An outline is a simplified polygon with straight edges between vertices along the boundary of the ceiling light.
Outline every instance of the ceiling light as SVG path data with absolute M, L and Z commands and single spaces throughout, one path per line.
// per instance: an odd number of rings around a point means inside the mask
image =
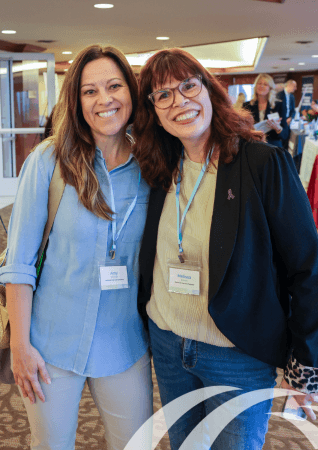
M 171 38 L 167 37 L 156 37 L 157 40 L 168 40 Z
M 2 33 L 5 34 L 16 34 L 16 31 L 14 30 L 2 30 Z
M 129 55 L 125 55 L 130 65 L 136 65 L 136 66 L 140 65 L 140 66 L 145 64 L 147 60 L 155 53 L 153 52 L 150 53 L 134 54 Z
M 297 64 L 299 65 L 305 65 L 305 63 L 301 62 L 299 63 Z
M 318 55 L 312 55 L 313 58 L 318 58 Z
M 19 64 L 13 65 L 12 72 L 14 73 L 27 71 L 28 70 L 43 69 L 47 68 L 47 63 L 46 61 L 44 62 L 25 62 L 21 64 Z
M 73 63 L 73 60 L 69 60 L 68 63 L 71 64 Z
M 69 70 L 68 69 L 64 69 L 65 72 Z
M 103 9 L 107 9 L 112 8 L 115 6 L 112 4 L 95 4 L 94 7 L 96 8 Z
M 293 68 L 288 69 L 291 71 L 292 71 L 296 70 Z
M 62 54 L 72 54 L 72 52 L 70 51 L 63 51 Z
M 191 54 L 206 68 L 218 69 L 228 69 L 228 73 L 233 68 L 242 68 L 243 71 L 250 71 L 254 70 L 265 46 L 267 39 L 266 37 L 262 37 L 243 40 L 233 41 L 217 44 L 210 44 L 187 47 L 183 47 L 183 49 Z M 141 66 L 145 64 L 148 58 L 152 56 L 155 52 L 153 51 L 146 53 L 141 53 L 127 54 L 125 55 L 129 63 L 134 66 Z
M 315 41 L 306 40 L 302 41 L 301 39 L 300 41 L 296 41 L 296 43 L 303 45 L 305 45 L 313 43 Z

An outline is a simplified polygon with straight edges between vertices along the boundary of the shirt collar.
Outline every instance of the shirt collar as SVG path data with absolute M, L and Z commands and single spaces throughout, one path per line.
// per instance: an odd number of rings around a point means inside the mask
M 104 158 L 101 150 L 96 146 L 95 157 L 95 159 L 100 161 L 104 161 Z M 124 164 L 122 164 L 119 166 L 118 167 L 123 167 L 127 165 L 134 159 L 136 158 L 134 156 L 131 152 L 128 159 Z M 117 167 L 115 168 L 117 169 Z

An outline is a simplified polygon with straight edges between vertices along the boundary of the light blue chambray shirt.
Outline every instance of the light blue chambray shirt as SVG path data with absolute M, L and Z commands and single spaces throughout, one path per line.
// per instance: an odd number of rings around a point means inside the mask
M 127 265 L 129 289 L 101 291 L 99 279 L 99 266 L 110 260 L 109 253 L 112 241 L 111 222 L 99 218 L 85 208 L 79 201 L 75 188 L 67 184 L 50 234 L 46 257 L 39 284 L 33 296 L 30 339 L 33 346 L 38 349 L 45 361 L 57 367 L 90 377 L 108 376 L 125 371 L 144 355 L 148 346 L 148 340 L 137 307 L 138 280 L 139 276 L 138 257 L 146 216 L 150 187 L 141 179 L 136 206 L 119 236 L 116 253 L 121 263 Z M 0 268 L 0 283 L 31 284 L 35 290 L 36 274 L 35 264 L 47 217 L 48 190 L 54 167 L 53 148 L 42 143 L 27 158 L 20 172 L 18 190 L 9 226 L 7 266 Z M 117 216 L 117 230 L 119 230 L 128 207 L 137 194 L 139 170 L 138 164 L 132 155 L 127 162 L 108 172 L 101 150 L 96 149 L 94 165 L 97 176 L 108 205 L 111 205 L 110 190 L 110 178 L 112 183 Z

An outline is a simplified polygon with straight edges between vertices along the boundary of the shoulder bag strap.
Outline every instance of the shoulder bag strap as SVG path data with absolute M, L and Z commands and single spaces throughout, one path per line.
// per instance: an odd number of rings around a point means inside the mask
M 65 186 L 63 179 L 61 178 L 60 165 L 58 161 L 57 161 L 49 187 L 48 202 L 48 217 L 47 222 L 45 226 L 42 240 L 38 254 L 38 258 L 37 260 L 36 267 L 39 265 L 44 249 L 47 243 L 50 232 L 52 228 L 55 217 L 63 194 Z

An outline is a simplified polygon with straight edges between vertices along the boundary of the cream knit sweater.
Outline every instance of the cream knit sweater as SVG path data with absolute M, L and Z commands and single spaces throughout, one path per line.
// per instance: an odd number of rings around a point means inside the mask
M 177 224 L 176 205 L 175 197 L 176 189 L 174 182 L 166 197 L 159 224 L 156 257 L 155 259 L 152 292 L 151 298 L 147 305 L 147 313 L 160 329 L 171 331 L 182 337 L 191 339 L 222 347 L 233 347 L 232 343 L 224 336 L 216 326 L 208 311 L 209 263 L 209 240 L 214 201 L 217 170 L 211 165 L 201 181 L 200 185 L 186 216 L 183 226 L 183 247 L 185 259 L 201 263 L 202 269 L 200 276 L 200 296 L 187 295 L 168 292 L 168 260 L 178 260 Z M 187 204 L 202 167 L 201 163 L 192 162 L 185 154 L 180 193 L 180 202 L 181 216 Z

